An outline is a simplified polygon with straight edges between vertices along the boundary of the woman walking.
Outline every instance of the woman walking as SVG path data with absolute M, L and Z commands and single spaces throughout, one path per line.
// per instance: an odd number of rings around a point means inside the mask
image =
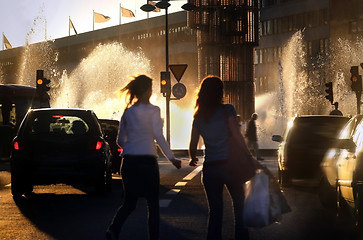
M 150 240 L 155 240 L 159 238 L 159 224 L 160 220 L 159 203 L 159 186 L 160 182 L 156 148 L 154 140 L 156 141 L 166 156 L 176 168 L 181 169 L 181 161 L 176 159 L 170 149 L 162 133 L 162 121 L 160 115 L 160 108 L 151 104 L 149 100 L 152 94 L 152 79 L 145 75 L 139 75 L 129 82 L 121 91 L 127 92 L 128 102 L 127 106 L 121 119 L 117 141 L 118 145 L 123 148 L 123 158 L 121 170 L 124 190 L 124 203 L 117 211 L 106 233 L 107 240 L 117 240 L 121 231 L 123 225 L 129 215 L 136 207 L 137 201 L 139 197 L 146 197 L 148 208 L 148 231 Z
M 202 136 L 205 144 L 205 157 L 203 165 L 202 177 L 202 181 L 208 201 L 209 211 L 207 240 L 222 240 L 222 234 L 223 198 L 223 188 L 226 186 L 233 202 L 234 215 L 235 221 L 235 239 L 249 239 L 248 229 L 244 226 L 243 219 L 243 204 L 244 198 L 243 183 L 234 179 L 230 173 L 227 164 L 229 149 L 228 145 L 229 141 L 228 124 L 232 127 L 232 136 L 234 140 L 241 142 L 240 147 L 246 154 L 246 156 L 252 156 L 248 149 L 240 132 L 237 120 L 237 115 L 234 106 L 230 104 L 223 104 L 223 83 L 219 77 L 213 76 L 207 76 L 202 82 L 199 91 L 196 102 L 191 134 L 191 138 L 189 147 L 190 161 L 189 165 L 195 166 L 198 160 L 196 156 L 199 137 Z

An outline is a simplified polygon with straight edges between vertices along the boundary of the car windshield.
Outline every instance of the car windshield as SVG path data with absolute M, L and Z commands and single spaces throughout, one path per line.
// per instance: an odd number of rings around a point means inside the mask
M 334 139 L 343 126 L 347 122 L 346 118 L 297 118 L 294 123 L 288 134 L 287 138 L 290 143 L 296 143 L 294 144 L 305 143 L 309 142 L 312 143 L 321 142 L 327 140 Z
M 39 115 L 33 119 L 31 123 L 30 133 L 35 135 L 40 134 L 65 135 L 83 135 L 89 131 L 89 127 L 85 121 L 78 116 L 66 115 Z

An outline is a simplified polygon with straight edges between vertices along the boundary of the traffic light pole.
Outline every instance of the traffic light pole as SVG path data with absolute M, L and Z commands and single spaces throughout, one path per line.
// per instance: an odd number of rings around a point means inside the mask
M 360 112 L 361 104 L 361 91 L 355 91 L 357 100 L 357 114 L 360 114 L 361 110 Z
M 171 87 L 171 83 L 169 67 L 169 53 L 168 34 L 168 7 L 166 7 L 165 10 L 165 43 L 166 67 L 166 75 L 168 84 L 168 87 L 165 98 L 166 98 L 166 139 L 170 146 L 170 107 Z

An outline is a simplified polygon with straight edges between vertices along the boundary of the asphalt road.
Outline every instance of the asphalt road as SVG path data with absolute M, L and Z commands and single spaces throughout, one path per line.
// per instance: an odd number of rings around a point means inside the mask
M 105 196 L 97 196 L 86 193 L 87 189 L 64 185 L 36 186 L 34 196 L 29 199 L 23 199 L 15 203 L 11 196 L 10 187 L 10 175 L 7 164 L 1 163 L 0 171 L 0 240 L 29 239 L 57 239 L 61 240 L 84 239 L 105 239 L 105 231 L 115 212 L 122 202 L 122 181 L 120 177 L 113 176 L 113 192 Z M 160 197 L 161 213 L 161 240 L 198 240 L 205 239 L 208 213 L 207 203 L 200 179 L 200 173 L 201 167 L 193 168 L 187 165 L 188 159 L 183 158 L 182 169 L 178 170 L 164 159 L 160 159 L 161 191 Z M 298 186 L 283 189 L 292 211 L 284 215 L 282 221 L 263 228 L 255 229 L 250 229 L 251 240 L 265 239 L 270 240 L 312 240 L 316 239 L 343 240 L 360 239 L 355 235 L 349 220 L 337 221 L 334 213 L 323 208 L 319 201 L 316 187 L 306 186 L 302 183 Z M 137 208 L 129 217 L 121 233 L 121 239 L 140 240 L 147 239 L 147 210 L 145 200 L 141 199 L 138 203 Z M 233 221 L 231 204 L 226 190 L 224 197 L 223 236 L 225 240 L 233 239 Z M 276 175 L 276 157 L 266 157 L 263 163 Z

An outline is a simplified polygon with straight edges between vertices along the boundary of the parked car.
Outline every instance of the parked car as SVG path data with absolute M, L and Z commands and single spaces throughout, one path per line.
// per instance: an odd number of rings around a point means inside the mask
M 317 184 L 321 181 L 322 173 L 320 165 L 325 153 L 332 144 L 338 133 L 349 119 L 348 117 L 327 115 L 307 115 L 294 117 L 288 124 L 283 136 L 277 135 L 272 136 L 272 140 L 275 141 L 280 142 L 278 149 L 278 180 L 282 186 L 287 186 L 291 185 L 293 179 L 307 180 L 316 184 Z
M 358 115 L 351 118 L 346 124 L 338 135 L 335 144 L 329 149 L 327 151 L 322 161 L 321 166 L 324 175 L 322 183 L 320 187 L 319 193 L 320 201 L 325 207 L 335 209 L 336 207 L 337 191 L 337 181 L 338 177 L 337 166 L 337 161 L 340 155 L 345 149 L 340 149 L 339 142 L 341 143 L 345 141 L 344 139 L 351 139 L 358 125 L 363 118 L 363 115 Z
M 20 126 L 19 131 L 13 141 L 13 146 L 10 160 L 11 166 L 11 189 L 14 197 L 18 197 L 22 195 L 32 193 L 34 185 L 42 185 L 63 183 L 71 185 L 76 184 L 93 185 L 98 193 L 104 193 L 111 188 L 111 172 L 110 149 L 108 144 L 103 137 L 101 127 L 95 114 L 92 110 L 78 109 L 60 109 L 44 108 L 46 109 L 29 110 Z
M 360 230 L 363 230 L 363 150 L 363 115 L 356 115 L 347 123 L 336 140 L 335 146 L 328 151 L 321 165 L 328 182 L 332 188 L 336 190 L 335 200 L 337 208 L 337 214 L 340 215 L 347 210 L 347 212 L 352 213 L 353 218 L 356 225 Z
M 105 137 L 105 138 L 108 143 L 110 147 L 111 152 L 112 172 L 113 173 L 121 174 L 120 173 L 121 161 L 122 159 L 120 155 L 121 154 L 123 149 L 116 143 L 117 139 L 118 132 L 119 126 L 119 121 L 117 120 L 105 119 L 99 119 L 99 121 L 103 130 Z

